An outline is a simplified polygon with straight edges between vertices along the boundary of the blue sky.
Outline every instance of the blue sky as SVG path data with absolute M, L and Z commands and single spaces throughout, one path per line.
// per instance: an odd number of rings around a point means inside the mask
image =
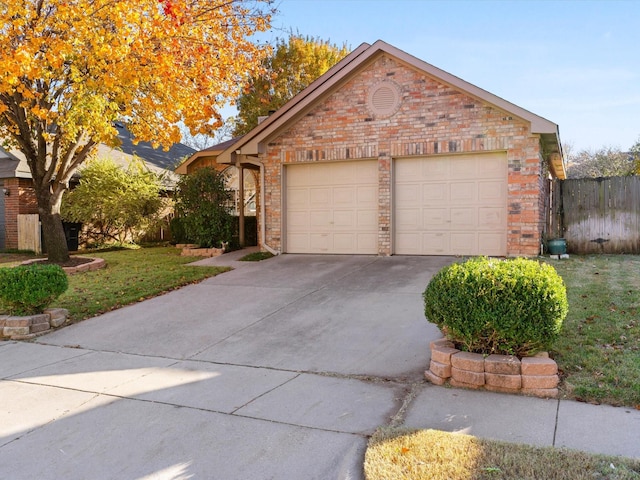
M 273 30 L 265 38 L 286 37 L 291 30 L 355 48 L 363 42 L 372 43 L 380 39 L 446 71 L 558 124 L 563 143 L 573 143 L 574 150 L 612 146 L 627 150 L 640 136 L 640 0 L 576 1 L 390 0 L 275 0 L 280 13 L 272 21 Z

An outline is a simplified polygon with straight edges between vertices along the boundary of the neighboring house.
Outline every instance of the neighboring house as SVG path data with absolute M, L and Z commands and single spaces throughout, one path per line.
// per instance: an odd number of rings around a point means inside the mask
M 8 152 L 0 147 L 0 183 L 3 193 L 0 197 L 0 249 L 13 249 L 18 248 L 18 236 L 17 215 L 22 214 L 37 214 L 38 210 L 30 172 L 25 159 L 21 152 L 14 150 Z M 173 190 L 176 180 L 176 176 L 173 171 L 174 167 L 184 158 L 192 155 L 197 151 L 183 144 L 175 144 L 167 152 L 160 148 L 154 149 L 150 143 L 140 142 L 135 146 L 130 132 L 121 124 L 116 124 L 121 145 L 115 149 L 103 144 L 98 146 L 96 156 L 110 158 L 125 168 L 135 155 L 143 160 L 148 169 L 164 176 L 164 190 Z
M 220 169 L 233 165 L 256 173 L 257 182 L 259 243 L 263 249 L 285 253 L 527 256 L 540 254 L 548 212 L 549 181 L 553 178 L 565 178 L 563 157 L 557 125 L 381 41 L 362 45 L 245 136 L 195 154 L 179 167 L 180 174 L 203 164 L 214 164 Z

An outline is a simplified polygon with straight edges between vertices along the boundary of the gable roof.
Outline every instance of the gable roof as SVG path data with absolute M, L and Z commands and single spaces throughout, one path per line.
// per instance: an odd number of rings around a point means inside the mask
M 176 174 L 180 174 L 184 175 L 188 173 L 188 166 L 200 158 L 207 157 L 216 157 L 234 145 L 241 140 L 243 136 L 239 136 L 228 140 L 194 153 L 188 158 L 177 166 L 174 170 Z
M 220 163 L 230 163 L 234 161 L 236 152 L 242 155 L 255 156 L 264 152 L 266 140 L 288 126 L 290 121 L 294 121 L 305 113 L 329 93 L 350 79 L 353 74 L 364 68 L 381 55 L 386 54 L 419 71 L 468 95 L 530 123 L 532 133 L 541 135 L 546 150 L 555 159 L 552 163 L 552 167 L 559 178 L 564 178 L 564 166 L 562 160 L 562 150 L 559 137 L 558 125 L 436 67 L 378 39 L 373 45 L 365 43 L 361 45 L 247 134 L 221 152 L 216 160 Z

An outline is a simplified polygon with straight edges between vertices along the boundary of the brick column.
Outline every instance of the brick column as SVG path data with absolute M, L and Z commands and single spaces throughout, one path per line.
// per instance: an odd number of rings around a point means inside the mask
M 382 256 L 387 256 L 391 255 L 391 210 L 392 206 L 391 195 L 391 158 L 383 152 L 378 158 L 378 238 L 378 254 Z

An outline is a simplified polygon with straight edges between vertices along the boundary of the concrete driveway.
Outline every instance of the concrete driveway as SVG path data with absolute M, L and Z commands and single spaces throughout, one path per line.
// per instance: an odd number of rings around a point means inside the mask
M 172 479 L 360 479 L 367 437 L 379 426 L 392 423 L 413 385 L 421 382 L 428 363 L 428 343 L 441 335 L 424 317 L 421 294 L 433 274 L 454 259 L 450 257 L 396 257 L 283 255 L 263 262 L 236 264 L 236 270 L 162 296 L 91 319 L 40 338 L 36 343 L 0 342 L 0 395 L 4 408 L 0 409 L 0 477 L 16 479 L 144 479 L 149 478 Z

